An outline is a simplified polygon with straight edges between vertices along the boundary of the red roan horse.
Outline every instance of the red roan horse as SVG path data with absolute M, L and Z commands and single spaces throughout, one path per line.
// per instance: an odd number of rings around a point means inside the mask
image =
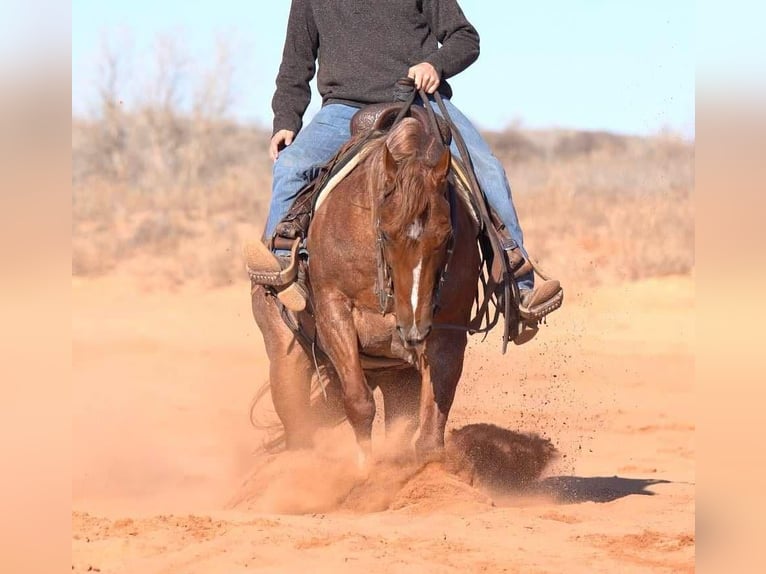
M 372 389 L 382 388 L 387 429 L 396 418 L 408 418 L 416 452 L 421 459 L 443 451 L 444 431 L 462 369 L 469 322 L 479 275 L 478 225 L 463 201 L 453 196 L 447 181 L 451 161 L 449 149 L 418 119 L 404 117 L 386 135 L 370 142 L 368 155 L 342 180 L 316 211 L 308 235 L 309 266 L 308 281 L 318 341 L 340 383 L 343 407 L 361 448 L 360 460 L 365 460 L 371 452 L 371 433 L 375 410 Z M 282 320 L 275 298 L 263 288 L 256 287 L 252 299 L 254 316 L 261 329 L 270 361 L 270 385 L 275 408 L 285 428 L 288 449 L 310 445 L 314 427 L 309 397 L 314 366 L 311 349 L 300 342 Z M 392 287 L 393 308 L 382 313 L 379 295 L 383 281 Z

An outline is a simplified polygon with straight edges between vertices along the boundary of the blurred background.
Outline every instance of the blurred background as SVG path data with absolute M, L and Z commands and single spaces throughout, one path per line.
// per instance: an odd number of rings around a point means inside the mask
M 693 265 L 694 107 L 694 34 L 692 1 L 621 3 L 594 1 L 487 4 L 478 0 L 464 0 L 460 4 L 483 38 L 479 61 L 453 80 L 454 102 L 484 131 L 510 178 L 529 250 L 567 285 L 583 285 L 691 272 Z M 150 2 L 146 0 L 110 3 L 75 0 L 72 5 L 72 273 L 79 278 L 125 272 L 147 288 L 171 288 L 190 282 L 214 288 L 244 279 L 240 253 L 241 242 L 260 235 L 270 196 L 271 164 L 266 154 L 271 122 L 270 102 L 281 55 L 289 1 Z M 306 118 L 312 116 L 322 101 L 315 92 Z

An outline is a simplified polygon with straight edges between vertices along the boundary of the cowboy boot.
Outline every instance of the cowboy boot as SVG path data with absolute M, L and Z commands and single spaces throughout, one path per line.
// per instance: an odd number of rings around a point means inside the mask
M 528 320 L 540 321 L 547 315 L 560 307 L 563 301 L 563 290 L 558 280 L 552 279 L 548 279 L 536 283 L 533 289 L 527 289 L 520 292 L 520 301 L 519 310 L 523 319 Z
M 518 334 L 513 340 L 516 345 L 521 345 L 533 339 L 539 330 L 539 324 L 547 315 L 560 307 L 563 301 L 563 290 L 558 280 L 548 278 L 539 268 L 522 255 L 519 249 L 515 246 L 510 253 L 515 253 L 516 258 L 522 257 L 522 264 L 516 267 L 514 278 L 518 281 L 526 275 L 533 273 L 539 276 L 542 281 L 535 281 L 535 286 L 531 289 L 521 289 L 519 293 L 519 307 L 520 325 Z
M 281 303 L 291 311 L 298 312 L 305 310 L 307 299 L 307 293 L 304 286 L 298 281 L 298 249 L 300 245 L 300 240 L 295 240 L 289 256 L 277 256 L 265 245 L 259 241 L 252 242 L 245 245 L 244 250 L 247 271 L 250 276 L 252 283 L 272 287 Z
M 558 280 L 547 279 L 539 283 L 532 289 L 520 290 L 519 314 L 520 318 L 519 331 L 512 341 L 517 345 L 522 345 L 533 339 L 539 331 L 539 324 L 547 314 L 560 307 L 563 300 L 563 291 Z
M 517 282 L 526 276 L 533 274 L 538 276 L 542 281 L 535 281 L 533 289 L 520 289 L 519 311 L 523 321 L 530 322 L 539 322 L 547 315 L 560 307 L 563 301 L 563 290 L 559 281 L 548 277 L 540 268 L 538 263 L 533 264 L 528 258 L 524 257 L 519 248 L 515 247 L 508 252 L 510 259 L 521 260 L 521 265 L 515 265 L 514 277 Z

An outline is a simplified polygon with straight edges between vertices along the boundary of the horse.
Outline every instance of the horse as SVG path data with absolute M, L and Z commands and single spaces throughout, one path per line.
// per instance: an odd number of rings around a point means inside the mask
M 369 142 L 366 155 L 317 208 L 307 236 L 308 262 L 307 287 L 310 292 L 316 338 L 337 388 L 341 405 L 359 446 L 359 465 L 364 465 L 372 453 L 371 436 L 376 407 L 372 391 L 379 386 L 383 395 L 387 433 L 398 418 L 406 419 L 411 443 L 421 461 L 443 453 L 445 428 L 463 366 L 469 324 L 481 266 L 478 244 L 479 226 L 468 205 L 454 194 L 448 179 L 451 162 L 450 150 L 424 121 L 405 116 L 385 134 Z M 253 315 L 262 333 L 270 362 L 269 379 L 274 407 L 284 427 L 288 449 L 309 447 L 317 421 L 310 399 L 316 353 L 287 326 L 275 297 L 267 289 L 256 286 L 252 292 Z

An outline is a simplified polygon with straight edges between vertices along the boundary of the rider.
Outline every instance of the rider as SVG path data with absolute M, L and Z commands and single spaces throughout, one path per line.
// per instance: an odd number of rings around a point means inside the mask
M 465 141 L 480 187 L 518 247 L 528 259 L 505 171 L 477 129 L 450 101 L 452 91 L 446 79 L 460 73 L 476 60 L 479 54 L 479 36 L 455 0 L 407 0 L 395 3 L 383 2 L 362 3 L 345 0 L 292 0 L 282 59 L 272 103 L 274 115 L 270 154 L 274 162 L 271 205 L 264 233 L 265 241 L 271 238 L 277 225 L 286 214 L 299 191 L 308 183 L 318 167 L 331 159 L 350 136 L 349 124 L 353 115 L 364 105 L 391 101 L 396 80 L 405 75 L 414 80 L 415 86 L 430 95 L 438 90 L 455 125 Z M 539 318 L 551 311 L 550 302 L 558 297 L 561 290 L 558 280 L 535 281 L 531 269 L 518 279 L 522 313 Z M 303 126 L 302 119 L 311 97 L 310 83 L 317 70 L 317 82 L 323 105 L 311 122 Z M 453 138 L 452 153 L 458 154 Z M 430 104 L 440 113 L 431 96 Z

